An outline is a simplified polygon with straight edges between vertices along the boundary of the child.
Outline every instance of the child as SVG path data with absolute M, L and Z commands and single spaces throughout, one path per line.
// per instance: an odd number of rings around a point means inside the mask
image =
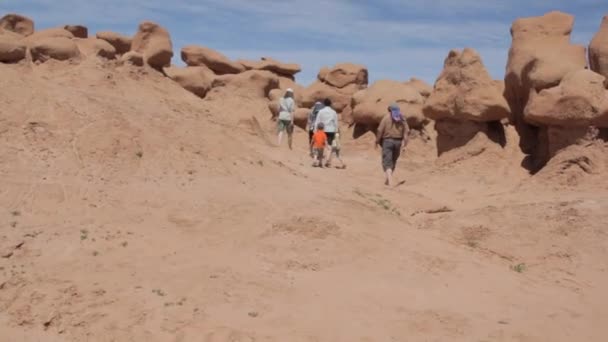
M 323 163 L 324 151 L 327 146 L 327 136 L 324 130 L 324 125 L 321 121 L 317 126 L 317 130 L 314 134 L 312 138 L 311 145 L 314 154 L 314 158 L 313 167 L 323 167 Z
M 331 163 L 332 155 L 335 154 L 337 158 L 341 165 L 337 168 L 341 169 L 345 169 L 346 165 L 345 164 L 341 158 L 340 153 L 341 148 L 340 141 L 340 134 L 339 130 L 335 133 L 335 137 L 332 143 L 330 155 L 326 164 L 326 167 L 330 167 Z

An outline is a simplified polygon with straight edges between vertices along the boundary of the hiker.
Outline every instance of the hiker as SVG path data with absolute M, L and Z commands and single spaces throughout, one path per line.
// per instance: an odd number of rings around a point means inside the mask
M 326 164 L 327 166 L 331 165 L 332 156 L 335 155 L 341 165 L 337 168 L 341 169 L 345 169 L 346 165 L 343 161 L 341 157 L 341 152 L 340 135 L 340 131 L 339 126 L 337 131 L 336 131 L 334 139 L 331 145 L 331 151 Z
M 310 146 L 313 152 L 313 159 L 314 157 L 313 166 L 316 167 L 323 167 L 324 152 L 328 144 L 328 138 L 324 130 L 324 124 L 321 122 L 316 125 L 316 131 L 313 135 Z
M 307 125 L 309 136 L 309 145 L 311 146 L 313 136 L 315 131 L 315 124 L 318 113 L 324 106 L 321 102 L 317 101 L 314 105 L 309 114 L 308 118 Z M 311 147 L 310 150 L 310 156 L 314 158 L 313 152 L 313 148 Z
M 317 127 L 319 123 L 323 123 L 324 127 L 325 134 L 327 135 L 327 142 L 330 147 L 333 143 L 338 126 L 338 117 L 336 111 L 331 107 L 332 103 L 330 99 L 326 98 L 323 102 L 324 108 L 319 111 L 315 123 L 315 127 Z M 331 165 L 327 164 L 325 165 L 328 167 Z
M 288 136 L 288 144 L 290 149 L 292 149 L 292 139 L 294 127 L 294 118 L 295 106 L 293 90 L 290 88 L 288 88 L 284 96 L 280 100 L 279 104 L 278 127 L 278 144 L 280 147 L 284 131 L 286 131 Z
M 402 149 L 404 149 L 408 142 L 409 127 L 397 104 L 393 103 L 388 108 L 389 115 L 385 116 L 382 120 L 378 128 L 376 138 L 376 147 L 381 145 L 382 151 L 382 164 L 386 179 L 385 183 L 388 187 L 392 185 L 392 176 Z

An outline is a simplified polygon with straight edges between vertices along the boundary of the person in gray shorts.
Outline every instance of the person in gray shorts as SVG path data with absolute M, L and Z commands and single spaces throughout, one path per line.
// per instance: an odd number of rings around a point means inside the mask
M 392 177 L 402 149 L 404 149 L 408 142 L 409 127 L 397 104 L 391 104 L 388 109 L 389 114 L 383 118 L 378 128 L 376 138 L 376 146 L 382 146 L 382 165 L 385 176 L 385 183 L 388 187 L 392 185 Z

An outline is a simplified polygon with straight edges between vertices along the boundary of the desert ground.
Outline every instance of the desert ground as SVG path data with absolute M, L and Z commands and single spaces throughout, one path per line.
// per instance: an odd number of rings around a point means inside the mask
M 306 131 L 296 128 L 293 152 L 285 146 L 277 147 L 268 102 L 249 91 L 211 90 L 204 100 L 152 68 L 88 57 L 78 62 L 51 59 L 42 63 L 0 64 L 0 341 L 216 341 L 608 341 L 608 145 L 602 139 L 560 150 L 538 173 L 527 170 L 515 126 L 503 121 L 505 144 L 493 144 L 479 134 L 464 146 L 437 153 L 437 133 L 429 125 L 426 137 L 413 137 L 395 171 L 399 186 L 384 187 L 379 150 L 375 150 L 373 131 L 353 140 L 346 124 L 342 151 L 347 169 L 311 168 Z

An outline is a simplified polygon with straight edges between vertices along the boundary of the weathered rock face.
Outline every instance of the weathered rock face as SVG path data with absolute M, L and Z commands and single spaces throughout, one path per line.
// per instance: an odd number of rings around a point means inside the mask
M 80 25 L 65 25 L 63 28 L 67 31 L 68 31 L 72 33 L 74 37 L 79 38 L 88 38 L 88 28 L 84 26 Z
M 25 38 L 25 41 L 30 42 L 41 39 L 55 37 L 60 37 L 72 39 L 74 36 L 72 33 L 62 28 L 51 28 L 43 30 L 37 31 Z
M 424 99 L 417 89 L 407 84 L 401 82 L 389 80 L 378 80 L 365 90 L 361 90 L 354 94 L 352 98 L 352 118 L 353 122 L 359 125 L 365 125 L 373 129 L 378 126 L 383 117 L 387 115 L 390 103 L 398 103 L 410 126 L 414 128 L 419 128 L 425 124 L 428 120 L 422 115 L 422 110 Z
M 337 88 L 343 88 L 349 85 L 354 84 L 359 86 L 362 88 L 366 87 L 368 83 L 368 71 L 366 66 L 349 63 L 342 63 L 330 68 L 322 68 L 318 75 L 318 79 L 322 82 Z
M 207 92 L 211 89 L 212 84 L 215 74 L 210 69 L 205 66 L 189 67 L 182 68 L 173 66 L 164 69 L 165 74 L 185 89 L 202 98 L 206 96 Z
M 125 54 L 131 50 L 132 38 L 118 33 L 107 31 L 97 32 L 96 37 L 99 39 L 105 40 L 113 46 L 116 50 L 116 54 L 121 55 Z
M 101 57 L 107 59 L 112 59 L 116 58 L 116 49 L 109 43 L 107 41 L 95 38 L 89 38 L 83 39 L 75 38 L 74 40 L 82 54 L 88 57 L 93 56 Z
M 584 69 L 586 64 L 585 47 L 570 44 L 570 36 L 574 22 L 574 16 L 559 12 L 551 12 L 540 17 L 534 17 L 519 19 L 514 22 L 511 29 L 512 45 L 509 54 L 505 79 L 505 96 L 511 108 L 514 122 L 521 137 L 520 146 L 525 153 L 534 154 L 538 137 L 535 128 L 527 126 L 523 119 L 523 114 L 531 92 L 539 92 L 544 89 L 558 85 L 562 78 L 569 72 Z
M 238 63 L 230 61 L 229 58 L 217 51 L 206 47 L 190 45 L 182 48 L 181 55 L 182 60 L 189 66 L 206 66 L 218 75 L 233 74 L 237 74 L 245 71 L 245 67 Z
M 29 18 L 21 15 L 15 14 L 8 14 L 0 18 L 0 28 L 17 33 L 24 36 L 28 36 L 34 33 L 34 22 Z
M 319 81 L 317 81 L 303 91 L 302 106 L 310 109 L 316 101 L 322 101 L 326 98 L 329 98 L 332 102 L 332 108 L 338 112 L 342 112 L 346 107 L 350 105 L 351 98 L 354 91 L 351 89 L 347 89 L 347 91 L 343 91 L 337 88 L 333 87 Z
M 235 62 L 239 64 L 246 70 L 264 70 L 272 72 L 277 75 L 283 78 L 287 78 L 293 81 L 296 74 L 301 71 L 300 65 L 293 63 L 284 63 L 276 60 L 269 57 L 263 57 L 258 61 L 244 60 L 240 59 Z
M 510 113 L 509 107 L 504 97 L 501 82 L 493 81 L 486 69 L 478 53 L 471 49 L 466 49 L 461 52 L 456 50 L 451 50 L 445 61 L 443 70 L 436 83 L 433 91 L 423 107 L 424 115 L 432 120 L 451 119 L 463 121 L 488 122 L 501 120 L 508 117 Z
M 33 61 L 37 61 L 44 62 L 50 59 L 65 60 L 77 58 L 80 56 L 80 52 L 76 44 L 72 39 L 64 37 L 47 37 L 43 38 L 37 39 L 30 43 L 30 51 Z
M 167 30 L 154 22 L 144 21 L 139 26 L 138 31 L 133 39 L 131 46 L 131 50 L 142 54 L 144 63 L 158 70 L 162 70 L 162 68 L 169 66 L 173 56 L 172 43 L 170 36 Z
M 605 77 L 590 70 L 578 70 L 565 76 L 559 86 L 553 88 L 542 90 L 539 94 L 533 93 L 525 110 L 525 121 L 538 126 L 556 126 L 571 127 L 580 126 L 585 127 L 589 126 L 608 127 L 608 91 L 604 87 Z
M 589 49 L 589 61 L 591 69 L 607 78 L 608 78 L 608 16 L 604 16 L 599 32 L 595 35 L 590 44 Z
M 16 63 L 24 59 L 26 55 L 27 48 L 26 43 L 22 40 L 22 36 L 18 34 L 11 31 L 6 31 L 0 28 L 0 63 Z
M 271 90 L 278 88 L 279 84 L 278 77 L 273 73 L 266 71 L 251 70 L 238 74 L 232 74 L 217 76 L 212 83 L 212 90 L 207 94 L 207 98 L 215 99 L 229 96 L 233 97 L 235 96 L 254 99 L 267 99 Z

